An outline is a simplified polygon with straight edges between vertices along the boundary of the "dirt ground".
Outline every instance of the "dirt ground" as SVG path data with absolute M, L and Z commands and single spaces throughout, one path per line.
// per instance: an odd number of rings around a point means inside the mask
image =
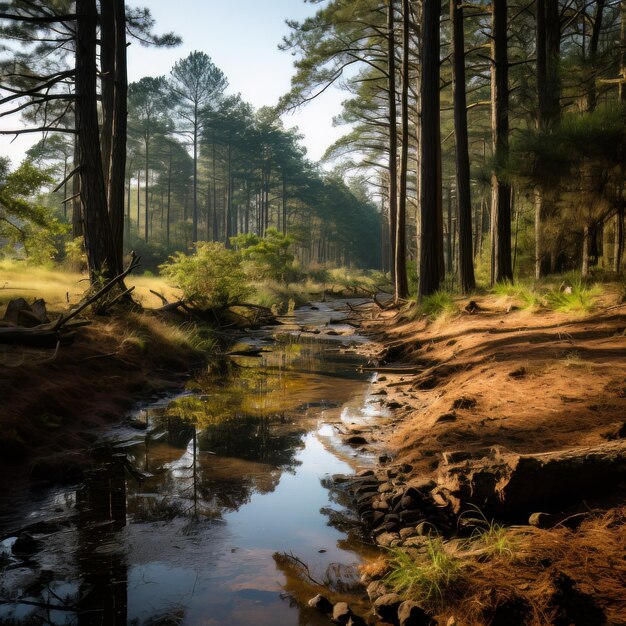
M 594 313 L 582 316 L 545 310 L 523 310 L 515 300 L 491 295 L 458 301 L 460 313 L 433 320 L 413 319 L 409 311 L 374 311 L 363 327 L 377 344 L 371 347 L 371 365 L 378 373 L 374 392 L 394 413 L 377 433 L 378 443 L 389 454 L 393 468 L 400 468 L 408 485 L 436 479 L 449 458 L 480 459 L 494 453 L 531 455 L 607 447 L 619 450 L 622 475 L 626 453 L 626 309 L 617 290 L 608 288 Z M 501 558 L 470 557 L 463 561 L 466 573 L 441 605 L 429 607 L 441 624 L 471 625 L 494 624 L 626 624 L 626 540 L 624 483 L 609 487 L 600 476 L 592 489 L 555 506 L 564 521 L 543 530 L 524 521 L 503 531 L 513 550 Z M 577 523 L 568 523 L 569 515 L 582 515 Z M 592 611 L 585 614 L 580 601 Z M 530 491 L 541 485 L 528 485 Z
M 177 326 L 149 314 L 130 312 L 114 318 L 95 318 L 91 326 L 78 329 L 74 343 L 58 350 L 29 348 L 0 345 L 0 463 L 9 465 L 23 475 L 22 463 L 28 463 L 33 477 L 57 480 L 73 480 L 81 461 L 80 451 L 84 452 L 94 440 L 98 428 L 114 421 L 133 405 L 154 395 L 183 385 L 183 378 L 200 358 L 199 353 L 186 343 L 186 336 Z
M 403 322 L 396 313 L 384 312 L 365 326 L 381 344 L 384 363 L 380 365 L 377 385 L 386 392 L 386 403 L 397 403 L 397 422 L 387 437 L 387 444 L 399 462 L 413 464 L 415 474 L 428 473 L 433 455 L 452 450 L 479 451 L 496 445 L 518 453 L 534 453 L 598 444 L 623 436 L 626 422 L 626 306 L 609 305 L 596 313 L 583 317 L 547 311 L 510 310 L 511 301 L 490 296 L 476 300 L 481 310 L 431 322 L 423 320 Z

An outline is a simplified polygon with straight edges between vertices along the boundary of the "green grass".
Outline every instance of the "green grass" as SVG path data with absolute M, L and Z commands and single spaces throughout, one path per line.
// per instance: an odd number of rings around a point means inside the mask
M 537 309 L 542 308 L 565 313 L 576 313 L 583 314 L 588 313 L 594 309 L 601 294 L 601 288 L 597 285 L 589 285 L 574 274 L 561 281 L 557 286 L 554 282 L 554 278 L 549 282 L 545 279 L 541 281 L 528 283 L 522 282 L 514 284 L 508 281 L 496 284 L 492 289 L 492 293 L 505 297 L 511 297 L 517 299 L 525 309 Z
M 545 296 L 546 303 L 549 308 L 556 311 L 568 313 L 576 313 L 583 314 L 588 313 L 594 309 L 598 298 L 601 294 L 601 288 L 597 285 L 588 286 L 582 280 L 575 280 L 569 285 L 565 285 L 559 288 L 549 291 Z
M 467 512 L 461 516 L 464 523 L 474 527 L 467 545 L 469 551 L 477 551 L 488 556 L 495 556 L 500 557 L 504 556 L 513 557 L 515 547 L 515 542 L 512 538 L 506 527 L 492 520 L 488 520 L 477 506 L 472 510 Z
M 390 571 L 383 579 L 383 583 L 400 595 L 425 602 L 440 603 L 448 590 L 459 580 L 462 574 L 462 562 L 456 555 L 452 553 L 448 545 L 439 537 L 427 537 L 425 541 L 426 552 L 423 556 L 416 559 L 408 553 L 398 549 L 391 549 L 389 559 Z
M 445 290 L 440 290 L 432 294 L 424 297 L 422 301 L 416 309 L 416 313 L 423 315 L 434 321 L 435 320 L 445 316 L 452 316 L 458 313 L 458 307 L 451 293 Z

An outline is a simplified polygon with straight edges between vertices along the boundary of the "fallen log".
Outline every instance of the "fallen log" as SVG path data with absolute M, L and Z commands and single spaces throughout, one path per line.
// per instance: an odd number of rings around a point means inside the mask
M 50 348 L 54 348 L 60 343 L 61 346 L 72 345 L 76 332 L 62 332 L 57 330 L 39 327 L 28 328 L 16 327 L 12 328 L 0 327 L 0 343 L 5 344 L 19 344 L 31 347 Z
M 455 514 L 472 506 L 478 507 L 487 516 L 504 516 L 521 521 L 527 521 L 530 514 L 538 510 L 547 511 L 557 511 L 561 508 L 610 491 L 626 479 L 626 440 L 619 440 L 598 445 L 534 454 L 518 454 L 496 447 L 478 457 L 466 452 L 445 452 L 436 479 L 439 492 Z

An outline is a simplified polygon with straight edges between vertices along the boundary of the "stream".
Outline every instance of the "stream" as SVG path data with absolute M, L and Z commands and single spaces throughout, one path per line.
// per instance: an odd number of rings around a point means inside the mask
M 253 332 L 232 350 L 262 350 L 258 356 L 238 356 L 212 362 L 190 380 L 185 392 L 138 408 L 94 446 L 94 465 L 80 485 L 35 492 L 0 515 L 0 624 L 84 624 L 321 625 L 329 622 L 306 606 L 306 600 L 317 592 L 306 578 L 310 576 L 348 599 L 357 610 L 362 597 L 357 566 L 377 553 L 361 535 L 360 527 L 343 494 L 330 488 L 328 477 L 369 467 L 376 460 L 341 442 L 342 425 L 369 424 L 382 414 L 380 400 L 370 394 L 371 375 L 357 370 L 363 360 L 353 349 L 365 340 L 348 324 L 336 323 L 347 316 L 340 301 L 301 308 L 284 325 Z M 29 528 L 28 534 L 9 536 L 10 529 Z

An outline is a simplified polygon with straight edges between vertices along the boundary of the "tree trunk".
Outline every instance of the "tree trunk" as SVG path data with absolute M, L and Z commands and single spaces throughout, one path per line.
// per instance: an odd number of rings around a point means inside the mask
M 398 172 L 397 163 L 397 126 L 396 103 L 396 87 L 395 44 L 394 29 L 395 23 L 394 0 L 388 0 L 387 15 L 387 50 L 388 66 L 387 71 L 388 75 L 387 88 L 389 132 L 388 136 L 389 164 L 389 178 L 388 182 L 389 200 L 390 227 L 393 277 L 394 283 L 394 295 L 397 291 L 397 278 L 395 274 L 395 264 L 397 256 L 397 232 L 398 204 L 397 181 Z
M 620 4 L 620 76 L 623 81 L 619 83 L 618 94 L 619 104 L 626 105 L 626 0 L 622 0 Z
M 597 66 L 597 55 L 599 43 L 599 39 L 602 27 L 603 13 L 605 4 L 605 0 L 597 0 L 593 27 L 590 40 L 588 61 L 589 67 L 587 79 L 588 83 L 588 90 L 586 106 L 586 111 L 594 111 L 596 107 L 597 103 L 596 74 Z
M 172 171 L 172 146 L 170 142 L 169 149 L 168 179 L 167 186 L 167 201 L 166 224 L 166 245 L 168 251 L 170 247 L 170 235 L 171 213 L 171 193 Z
M 116 273 L 115 255 L 102 168 L 99 127 L 98 123 L 96 79 L 97 75 L 96 56 L 96 39 L 97 13 L 95 0 L 77 0 L 76 7 L 77 15 L 76 40 L 76 93 L 75 122 L 78 135 L 78 161 L 80 165 L 81 200 L 84 228 L 85 244 L 91 280 L 95 284 L 101 277 L 112 278 Z
M 475 280 L 473 262 L 472 237 L 472 220 L 471 197 L 466 91 L 464 40 L 463 7 L 458 4 L 458 0 L 451 0 L 451 17 L 453 29 L 453 77 L 454 99 L 454 123 L 456 143 L 457 212 L 458 216 L 459 248 L 459 276 L 461 288 L 464 294 L 475 290 Z
M 616 213 L 614 219 L 614 229 L 613 252 L 613 271 L 619 274 L 621 271 L 621 262 L 623 254 L 624 234 L 624 229 L 623 225 L 624 219 L 624 211 L 621 207 Z
M 193 204 L 192 211 L 193 209 L 192 220 L 192 237 L 194 244 L 198 239 L 198 216 L 197 193 L 198 165 L 198 116 L 197 103 L 194 110 L 193 148 Z
M 396 226 L 395 280 L 395 300 L 406 299 L 408 295 L 408 283 L 406 267 L 406 217 L 409 143 L 409 115 L 408 111 L 409 87 L 410 22 L 411 18 L 409 0 L 402 0 L 403 24 L 403 54 L 402 77 L 401 108 L 402 134 L 400 173 L 400 185 Z
M 115 26 L 115 70 L 113 112 L 113 133 L 107 194 L 112 232 L 116 255 L 117 272 L 121 273 L 123 269 L 124 216 L 124 184 L 126 168 L 127 150 L 127 108 L 128 86 L 127 62 L 126 22 L 125 0 L 114 0 Z
M 491 80 L 492 100 L 492 135 L 495 166 L 492 172 L 492 217 L 493 225 L 492 256 L 492 283 L 513 280 L 511 257 L 511 228 L 510 187 L 502 178 L 499 171 L 506 161 L 509 153 L 509 118 L 508 61 L 507 20 L 507 0 L 500 0 L 492 4 L 492 76 Z
M 420 254 L 419 299 L 438 291 L 443 276 L 442 260 L 443 256 L 443 229 L 441 167 L 440 113 L 440 4 L 436 2 L 425 2 L 422 8 L 422 55 L 420 96 L 422 109 L 419 148 L 420 188 Z
M 150 137 L 149 133 L 146 133 L 145 138 L 145 174 L 146 172 L 144 189 L 145 203 L 145 242 L 148 243 L 149 237 L 149 204 L 150 206 L 149 197 L 150 199 L 149 190 L 150 186 L 148 182 L 149 178 L 149 161 L 150 141 Z

